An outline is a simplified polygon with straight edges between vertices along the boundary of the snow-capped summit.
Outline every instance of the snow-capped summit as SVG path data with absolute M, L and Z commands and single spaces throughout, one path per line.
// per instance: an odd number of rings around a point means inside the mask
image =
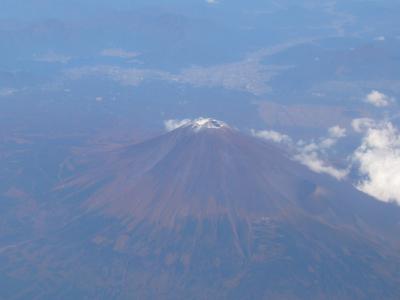
M 202 118 L 202 117 L 194 120 L 187 124 L 188 125 L 197 130 L 206 129 L 212 129 L 229 128 L 229 127 L 226 123 L 215 119 L 209 118 Z
M 210 118 L 198 117 L 200 118 L 192 119 L 186 119 L 180 120 L 174 119 L 166 120 L 164 123 L 165 127 L 167 131 L 172 131 L 179 128 L 189 128 L 193 129 L 197 131 L 204 129 L 215 129 L 230 128 L 230 126 L 226 123 L 222 121 Z

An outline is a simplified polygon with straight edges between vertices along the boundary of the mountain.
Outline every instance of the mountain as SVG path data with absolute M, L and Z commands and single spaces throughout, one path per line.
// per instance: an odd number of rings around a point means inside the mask
M 314 299 L 400 299 L 400 210 L 397 205 L 380 202 L 358 191 L 350 183 L 337 181 L 327 176 L 314 173 L 291 159 L 289 154 L 274 145 L 247 135 L 218 120 L 199 118 L 167 133 L 141 143 L 98 149 L 85 153 L 70 163 L 70 176 L 57 184 L 44 207 L 52 216 L 45 223 L 50 229 L 31 239 L 0 251 L 0 272 L 4 288 L 0 288 L 0 298 L 13 299 Z

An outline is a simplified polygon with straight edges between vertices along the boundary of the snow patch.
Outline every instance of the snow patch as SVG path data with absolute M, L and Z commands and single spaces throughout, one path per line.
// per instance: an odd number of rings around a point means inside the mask
M 210 118 L 199 118 L 194 120 L 189 124 L 192 128 L 199 130 L 202 129 L 211 129 L 228 128 L 229 126 L 224 122 Z
M 164 121 L 164 124 L 167 131 L 171 131 L 178 128 L 182 127 L 186 127 L 191 128 L 196 131 L 202 130 L 205 129 L 213 129 L 230 128 L 226 123 L 221 121 L 210 118 L 205 118 L 201 117 L 196 119 L 190 120 L 192 119 L 174 120 L 168 120 Z

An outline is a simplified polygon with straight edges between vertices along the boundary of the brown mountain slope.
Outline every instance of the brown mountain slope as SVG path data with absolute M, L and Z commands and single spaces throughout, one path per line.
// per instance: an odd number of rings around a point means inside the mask
M 397 206 L 379 202 L 357 191 L 350 185 L 312 172 L 293 161 L 280 149 L 234 130 L 222 122 L 209 119 L 199 119 L 175 130 L 140 144 L 129 145 L 94 155 L 78 168 L 79 172 L 59 185 L 56 191 L 57 198 L 48 206 L 60 213 L 65 223 L 54 225 L 56 229 L 52 233 L 11 250 L 5 252 L 3 274 L 17 286 L 24 282 L 24 288 L 19 289 L 16 298 L 23 299 L 38 292 L 40 299 L 67 299 L 73 296 L 80 299 L 295 299 L 398 299 L 400 295 L 400 257 L 398 253 L 400 212 Z

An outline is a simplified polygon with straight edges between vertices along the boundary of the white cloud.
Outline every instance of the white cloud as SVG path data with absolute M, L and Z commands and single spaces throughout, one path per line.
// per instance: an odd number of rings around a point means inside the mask
M 61 54 L 56 53 L 52 51 L 39 55 L 36 55 L 34 58 L 35 61 L 49 63 L 60 63 L 64 64 L 68 63 L 71 59 L 71 57 Z
M 16 90 L 12 88 L 0 88 L 0 97 L 8 97 L 14 95 L 16 92 Z
M 334 126 L 330 128 L 329 128 L 328 132 L 330 137 L 335 138 L 342 138 L 346 136 L 346 129 L 339 126 Z
M 211 4 L 216 4 L 220 2 L 217 0 L 206 0 L 206 3 Z
M 321 138 L 319 143 L 318 146 L 319 148 L 324 149 L 328 149 L 335 145 L 339 139 L 345 137 L 346 135 L 346 129 L 339 126 L 334 126 L 328 129 L 328 137 L 324 138 Z
M 307 150 L 303 149 L 299 154 L 295 155 L 295 159 L 303 164 L 313 171 L 317 173 L 324 173 L 329 175 L 339 180 L 344 179 L 348 173 L 348 169 L 339 169 L 331 165 L 327 162 L 320 158 L 318 151 L 318 147 L 313 150 Z
M 353 120 L 351 124 L 354 131 L 363 135 L 361 144 L 350 157 L 353 163 L 352 167 L 358 171 L 361 178 L 354 186 L 360 190 L 384 202 L 394 201 L 400 204 L 400 130 L 394 126 L 391 122 L 385 121 L 380 122 L 369 118 L 360 118 Z M 301 140 L 296 143 L 290 142 L 288 145 L 294 153 L 294 159 L 303 164 L 313 171 L 319 173 L 324 173 L 334 177 L 339 180 L 344 179 L 348 174 L 351 166 L 344 168 L 338 168 L 330 163 L 327 155 L 332 147 L 342 138 L 346 136 L 346 129 L 335 125 L 328 130 L 328 136 L 310 141 L 303 141 Z M 288 136 L 278 132 L 270 131 L 256 131 L 252 130 L 253 135 L 262 138 L 273 141 L 278 143 L 292 141 Z
M 164 125 L 166 130 L 169 131 L 171 131 L 187 124 L 193 121 L 189 119 L 178 120 L 174 119 L 172 119 L 164 121 Z
M 348 169 L 338 169 L 329 163 L 327 158 L 327 151 L 336 144 L 339 139 L 346 136 L 346 129 L 339 126 L 336 126 L 329 128 L 327 137 L 320 138 L 316 141 L 306 142 L 301 140 L 294 144 L 289 136 L 272 130 L 256 131 L 252 129 L 252 134 L 257 137 L 278 143 L 285 143 L 291 147 L 294 153 L 294 159 L 307 167 L 317 173 L 325 173 L 339 180 L 344 179 L 348 173 Z
M 385 107 L 389 105 L 393 102 L 393 99 L 382 93 L 376 90 L 373 90 L 368 94 L 364 100 L 364 101 L 377 107 Z
M 375 126 L 376 122 L 372 119 L 368 118 L 360 118 L 356 119 L 353 119 L 351 124 L 354 131 L 358 132 L 359 133 L 366 131 L 369 128 Z
M 251 130 L 253 136 L 260 138 L 278 143 L 291 143 L 292 140 L 291 139 L 288 135 L 283 134 L 273 130 L 263 130 L 261 131 Z
M 108 49 L 104 49 L 101 53 L 102 56 L 115 57 L 127 59 L 132 58 L 134 58 L 140 55 L 140 53 L 131 51 L 127 51 L 123 49 L 117 48 L 112 48 Z
M 295 159 L 313 171 L 317 173 L 324 173 L 329 175 L 339 180 L 344 179 L 347 175 L 349 171 L 348 169 L 341 169 L 337 168 L 329 163 L 327 157 L 327 151 L 335 145 L 338 141 L 340 139 L 346 136 L 346 129 L 339 126 L 335 126 L 328 129 L 328 137 L 320 138 L 319 140 L 308 143 L 300 140 L 297 144 L 297 153 L 294 157 Z
M 386 121 L 378 123 L 368 123 L 368 127 L 363 127 L 364 135 L 362 144 L 358 147 L 353 155 L 353 160 L 358 166 L 360 175 L 365 177 L 357 183 L 356 187 L 362 191 L 371 195 L 383 201 L 396 201 L 400 204 L 400 134 L 398 129 L 391 123 Z

